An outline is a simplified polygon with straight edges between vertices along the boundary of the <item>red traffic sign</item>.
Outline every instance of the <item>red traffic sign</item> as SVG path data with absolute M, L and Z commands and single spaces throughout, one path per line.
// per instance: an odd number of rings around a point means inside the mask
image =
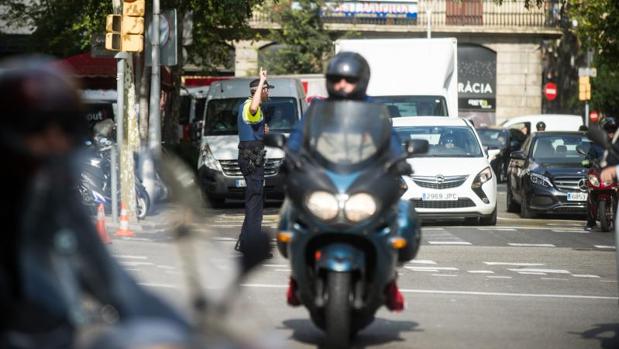
M 557 96 L 557 87 L 555 83 L 549 82 L 545 85 L 544 90 L 544 94 L 547 100 L 549 101 L 553 101 Z

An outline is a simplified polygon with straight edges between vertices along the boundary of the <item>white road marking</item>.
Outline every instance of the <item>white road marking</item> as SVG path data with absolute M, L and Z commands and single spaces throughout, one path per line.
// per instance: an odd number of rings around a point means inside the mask
M 496 279 L 512 279 L 512 277 L 510 276 L 487 276 L 487 278 Z
M 616 249 L 615 246 L 605 245 L 594 245 L 595 248 L 602 249 Z
M 519 274 L 524 275 L 538 275 L 543 276 L 547 275 L 546 273 L 538 272 L 526 272 L 518 271 Z
M 291 271 L 291 269 L 275 269 L 276 272 L 285 272 L 290 273 Z
M 131 262 L 121 261 L 120 263 L 124 266 L 132 267 L 141 266 L 147 266 L 154 265 L 154 263 L 150 262 Z
M 516 247 L 557 247 L 553 244 L 539 244 L 521 243 L 508 243 L 509 246 Z
M 521 263 L 501 262 L 483 262 L 484 264 L 489 265 L 498 265 L 517 266 L 542 266 L 545 264 L 541 263 Z
M 466 295 L 489 296 L 493 297 L 497 296 L 510 297 L 552 298 L 567 299 L 584 299 L 617 301 L 619 297 L 611 296 L 597 296 L 581 295 L 559 294 L 544 294 L 522 293 L 485 292 L 465 291 L 452 291 L 423 289 L 399 289 L 403 293 L 431 294 L 462 295 Z M 241 287 L 260 288 L 278 288 L 283 289 L 288 287 L 288 285 L 264 284 L 254 283 L 256 284 L 242 284 Z M 512 278 L 510 277 L 488 276 L 488 278 Z M 163 287 L 172 285 L 165 285 L 161 284 Z
M 432 276 L 440 276 L 438 277 L 442 276 L 449 277 L 455 277 L 459 275 L 453 274 L 432 274 Z
M 280 268 L 284 268 L 290 266 L 287 264 L 262 264 L 262 266 L 267 267 Z
M 489 270 L 469 270 L 466 272 L 473 274 L 494 274 L 494 272 Z
M 529 272 L 538 273 L 559 274 L 570 274 L 570 272 L 566 270 L 552 269 L 544 269 L 530 268 L 514 269 L 510 269 L 508 268 L 507 270 L 515 272 Z
M 422 231 L 444 231 L 445 229 L 446 228 L 438 227 L 422 227 Z
M 543 277 L 539 279 L 542 279 L 540 280 L 557 281 L 568 281 L 568 279 L 566 278 L 559 278 L 547 277 Z
M 112 255 L 116 258 L 123 259 L 139 259 L 144 260 L 148 258 L 149 257 L 144 256 L 126 255 Z
M 406 269 L 414 271 L 438 271 L 442 270 L 449 271 L 455 271 L 459 270 L 458 268 L 454 267 L 423 267 L 409 266 L 405 266 Z
M 585 274 L 572 274 L 573 277 L 582 278 L 599 278 L 601 277 L 597 275 Z
M 179 287 L 174 285 L 169 284 L 153 283 L 139 283 L 140 285 L 148 287 L 162 288 L 179 289 Z
M 433 245 L 473 245 L 469 242 L 463 241 L 428 241 L 428 244 Z
M 164 265 L 157 265 L 156 267 L 161 269 L 170 270 L 176 270 L 176 268 L 172 266 Z
M 569 229 L 553 229 L 550 231 L 557 233 L 571 233 L 588 234 L 592 232 L 588 231 L 587 231 L 582 228 L 580 229 L 573 229 L 567 228 Z
M 516 228 L 504 227 L 483 228 L 482 228 L 481 227 L 476 229 L 483 231 L 514 231 L 518 230 Z
M 435 261 L 429 260 L 414 260 L 408 263 L 415 264 L 428 264 L 435 265 L 436 263 Z

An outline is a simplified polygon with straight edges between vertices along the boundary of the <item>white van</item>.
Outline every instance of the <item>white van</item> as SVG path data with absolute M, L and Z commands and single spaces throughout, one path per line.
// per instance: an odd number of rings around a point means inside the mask
M 538 114 L 536 115 L 528 115 L 511 118 L 503 122 L 499 127 L 510 129 L 522 129 L 526 126 L 532 132 L 536 132 L 536 124 L 542 120 L 546 125 L 546 131 L 578 131 L 579 127 L 583 125 L 582 117 L 578 115 L 558 114 Z
M 197 167 L 202 188 L 212 205 L 220 205 L 228 198 L 243 199 L 246 185 L 238 164 L 238 147 L 239 141 L 237 123 L 237 116 L 240 105 L 250 96 L 249 83 L 254 79 L 246 78 L 236 78 L 212 83 L 207 95 L 203 118 L 200 151 Z M 275 87 L 269 91 L 270 99 L 261 106 L 271 133 L 289 133 L 292 128 L 301 117 L 307 108 L 304 91 L 300 80 L 291 78 L 280 78 L 275 77 L 267 79 L 269 83 Z M 282 150 L 273 148 L 267 148 L 265 167 L 265 180 L 264 189 L 265 199 L 282 199 L 284 195 L 279 170 L 284 154 Z

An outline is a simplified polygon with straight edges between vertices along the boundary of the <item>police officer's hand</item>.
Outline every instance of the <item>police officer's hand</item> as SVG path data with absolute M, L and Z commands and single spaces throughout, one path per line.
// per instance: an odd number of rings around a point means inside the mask
M 264 133 L 265 135 L 269 133 L 269 128 L 268 124 L 265 123 L 264 128 Z
M 602 179 L 603 183 L 608 184 L 612 183 L 617 176 L 616 170 L 616 166 L 611 166 L 603 169 L 600 175 L 601 179 Z
M 264 82 L 267 78 L 267 71 L 265 70 L 261 67 L 260 69 L 259 76 L 261 82 Z

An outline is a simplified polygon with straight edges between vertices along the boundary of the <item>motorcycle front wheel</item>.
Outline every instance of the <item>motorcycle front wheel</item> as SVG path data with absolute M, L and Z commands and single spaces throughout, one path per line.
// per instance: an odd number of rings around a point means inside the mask
M 330 271 L 327 276 L 328 299 L 325 310 L 326 349 L 345 348 L 349 348 L 351 333 L 351 308 L 350 304 L 351 274 L 349 273 Z
M 614 217 L 613 212 L 613 205 L 609 205 L 608 202 L 603 200 L 599 202 L 597 211 L 598 215 L 598 219 L 600 222 L 600 227 L 602 232 L 607 232 L 611 231 Z

